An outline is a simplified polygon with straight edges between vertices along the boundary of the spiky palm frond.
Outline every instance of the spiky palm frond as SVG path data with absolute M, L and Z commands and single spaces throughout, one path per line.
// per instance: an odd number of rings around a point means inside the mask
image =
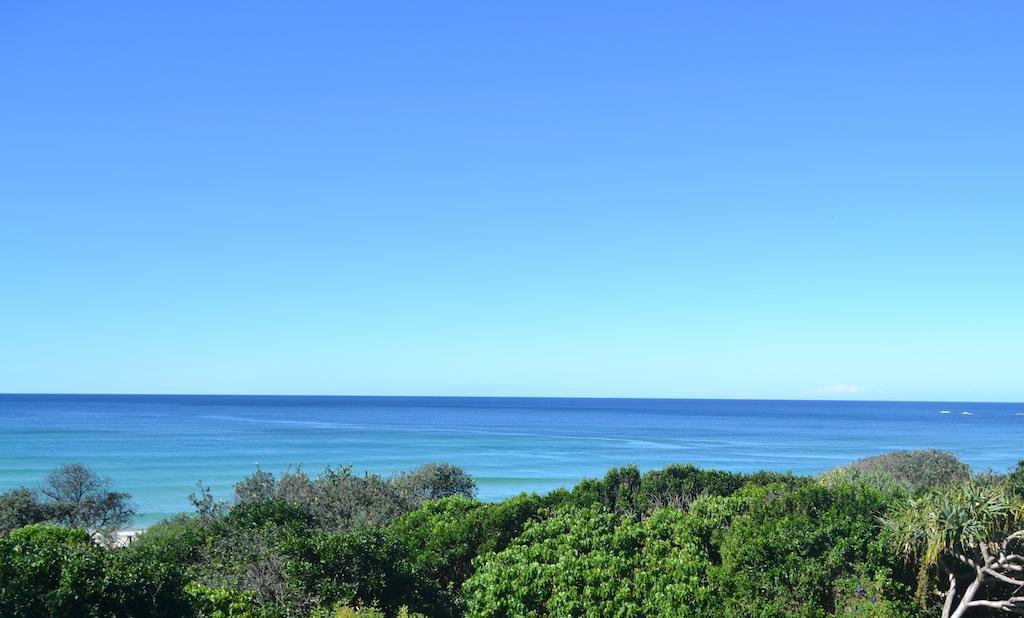
M 1024 526 L 1024 505 L 1014 499 L 1001 486 L 983 485 L 967 482 L 948 488 L 933 490 L 917 498 L 910 499 L 883 521 L 902 554 L 919 561 L 918 596 L 922 602 L 926 593 L 930 570 L 939 565 L 943 557 L 950 557 L 969 565 L 983 548 L 995 550 L 1010 534 Z

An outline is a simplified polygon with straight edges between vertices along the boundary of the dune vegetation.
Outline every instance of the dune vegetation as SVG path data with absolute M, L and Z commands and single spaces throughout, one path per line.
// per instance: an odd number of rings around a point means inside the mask
M 14 617 L 79 616 L 339 617 L 344 616 L 683 616 L 816 617 L 1006 616 L 1024 612 L 1024 461 L 1008 473 L 973 472 L 951 454 L 921 450 L 871 457 L 813 478 L 772 472 L 744 474 L 679 465 L 643 472 L 630 465 L 545 495 L 523 494 L 492 504 L 477 500 L 474 480 L 457 466 L 434 464 L 388 478 L 332 467 L 313 476 L 298 468 L 276 475 L 260 470 L 237 483 L 233 500 L 220 501 L 201 487 L 191 498 L 194 510 L 159 523 L 124 545 L 113 532 L 131 519 L 131 499 L 78 463 L 54 471 L 37 490 L 21 488 L 0 495 L 0 615 Z

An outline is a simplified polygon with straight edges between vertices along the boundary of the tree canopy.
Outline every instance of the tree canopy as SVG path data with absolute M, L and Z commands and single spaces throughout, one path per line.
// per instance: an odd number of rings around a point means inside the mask
M 1005 474 L 990 473 L 964 479 L 951 458 L 930 454 L 877 459 L 814 478 L 767 472 L 744 474 L 677 465 L 647 472 L 630 465 L 545 495 L 523 494 L 492 504 L 476 499 L 473 479 L 458 467 L 436 463 L 390 477 L 354 473 L 351 467 L 328 468 L 313 476 L 294 468 L 277 475 L 259 469 L 236 485 L 232 501 L 222 501 L 203 489 L 192 496 L 196 510 L 153 525 L 124 548 L 97 544 L 92 528 L 111 519 L 87 513 L 111 493 L 110 483 L 73 466 L 59 469 L 38 492 L 23 488 L 0 495 L 0 616 L 158 616 L 267 618 L 365 616 L 621 616 L 910 618 L 935 615 L 972 616 L 1021 611 L 1022 496 L 1020 492 L 1023 464 Z M 945 471 L 912 469 L 945 461 Z

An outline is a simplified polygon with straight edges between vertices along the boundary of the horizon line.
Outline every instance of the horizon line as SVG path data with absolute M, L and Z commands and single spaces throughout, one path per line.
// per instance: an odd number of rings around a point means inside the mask
M 624 396 L 508 395 L 398 395 L 377 394 L 373 395 L 337 394 L 226 393 L 142 393 L 80 392 L 0 392 L 0 397 L 15 396 L 115 397 L 266 397 L 289 398 L 354 398 L 427 399 L 534 399 L 593 400 L 680 401 L 724 401 L 825 402 L 874 403 L 943 403 L 948 404 L 963 403 L 1002 404 L 1024 405 L 1024 402 L 1012 401 L 977 400 L 913 399 L 871 399 L 837 398 L 826 399 L 809 397 L 805 398 L 751 397 L 678 397 Z

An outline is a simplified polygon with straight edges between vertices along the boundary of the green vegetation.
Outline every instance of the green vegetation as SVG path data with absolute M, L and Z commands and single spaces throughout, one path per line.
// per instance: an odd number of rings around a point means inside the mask
M 869 474 L 886 475 L 906 485 L 913 490 L 941 487 L 968 480 L 971 476 L 971 468 L 951 453 L 932 449 L 913 451 L 898 451 L 865 458 L 856 461 L 843 468 Z
M 903 504 L 885 523 L 898 547 L 905 555 L 916 559 L 920 566 L 918 581 L 918 598 L 924 601 L 930 590 L 930 581 L 935 573 L 946 583 L 942 617 L 961 616 L 972 608 L 999 610 L 1006 613 L 1024 614 L 1024 543 L 1024 505 L 1003 486 L 967 482 L 944 491 L 932 490 Z
M 13 531 L 0 542 L 0 615 L 16 617 L 87 616 L 182 616 L 191 611 L 191 604 L 185 593 L 183 573 L 176 565 L 154 560 L 144 553 L 107 551 L 93 541 L 85 531 L 60 527 L 50 524 L 32 524 Z
M 38 492 L 23 487 L 0 494 L 0 536 L 18 527 L 34 523 L 50 522 L 73 528 L 83 528 L 102 535 L 106 535 L 130 522 L 135 512 L 129 496 L 124 493 L 109 491 L 110 480 L 99 476 L 81 464 L 67 464 L 51 472 Z
M 1024 462 L 1004 475 L 990 472 L 973 476 L 953 455 L 928 451 L 872 457 L 815 478 L 773 473 L 739 474 L 680 465 L 644 472 L 630 465 L 544 496 L 524 494 L 493 504 L 476 500 L 474 480 L 457 467 L 436 463 L 391 478 L 353 474 L 351 468 L 327 469 L 313 478 L 300 469 L 275 476 L 261 469 L 238 483 L 232 503 L 219 502 L 204 488 L 192 496 L 195 513 L 178 515 L 150 528 L 126 547 L 111 547 L 102 533 L 129 511 L 128 500 L 82 466 L 65 466 L 45 486 L 88 488 L 87 492 L 14 490 L 0 496 L 0 615 L 13 617 L 60 616 L 167 616 L 277 618 L 519 616 L 871 617 L 982 616 L 1024 612 L 1021 595 Z

